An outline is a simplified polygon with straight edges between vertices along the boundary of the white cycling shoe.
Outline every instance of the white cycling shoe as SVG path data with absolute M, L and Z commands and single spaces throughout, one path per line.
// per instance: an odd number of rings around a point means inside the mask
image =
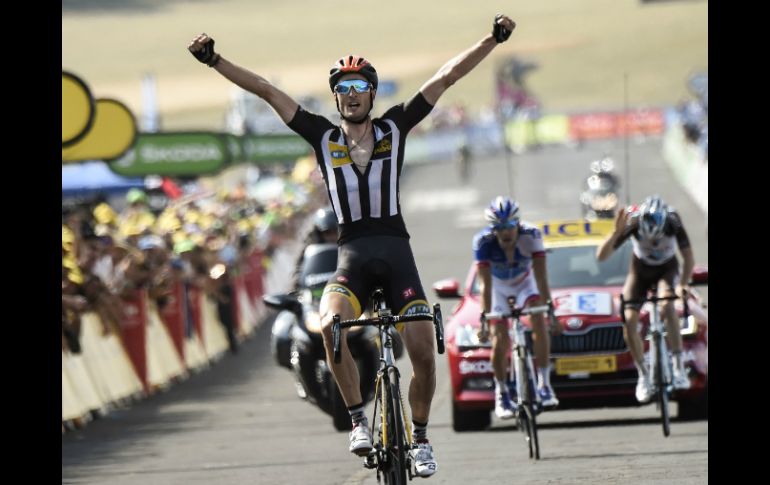
M 373 447 L 372 435 L 368 426 L 364 424 L 356 424 L 354 427 L 349 436 L 350 440 L 350 444 L 349 451 L 359 456 L 366 456 L 371 451 Z
M 415 472 L 417 476 L 424 478 L 432 476 L 437 470 L 437 464 L 433 454 L 432 446 L 426 441 L 425 442 L 415 443 L 409 452 L 415 467 Z

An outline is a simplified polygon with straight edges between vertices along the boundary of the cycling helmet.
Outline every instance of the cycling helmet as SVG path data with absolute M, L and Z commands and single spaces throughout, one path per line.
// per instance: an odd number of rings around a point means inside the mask
M 515 201 L 507 197 L 499 196 L 491 202 L 489 207 L 485 209 L 485 218 L 492 228 L 499 228 L 507 226 L 517 226 L 520 219 L 518 215 L 519 207 Z
M 322 232 L 333 230 L 337 230 L 338 224 L 336 215 L 332 208 L 323 208 L 317 210 L 314 219 L 314 227 L 317 231 Z
M 669 209 L 665 202 L 657 195 L 646 198 L 640 206 L 638 210 L 639 222 L 639 234 L 642 238 L 649 239 L 653 239 L 661 237 L 666 223 Z
M 351 55 L 341 58 L 336 62 L 330 71 L 329 84 L 333 93 L 335 86 L 343 75 L 351 73 L 357 73 L 363 75 L 372 85 L 375 90 L 378 88 L 378 76 L 375 69 L 365 58 L 354 55 Z

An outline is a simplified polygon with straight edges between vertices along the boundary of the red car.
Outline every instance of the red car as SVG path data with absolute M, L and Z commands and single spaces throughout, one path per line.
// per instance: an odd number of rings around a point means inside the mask
M 600 220 L 596 221 L 555 221 L 539 224 L 547 251 L 548 276 L 557 318 L 563 329 L 562 335 L 552 336 L 551 345 L 552 372 L 551 383 L 560 402 L 558 409 L 638 405 L 635 396 L 637 372 L 624 341 L 619 299 L 626 276 L 631 252 L 631 242 L 627 242 L 606 261 L 599 263 L 595 256 L 597 247 L 612 228 L 614 221 Z M 459 303 L 453 310 L 445 326 L 446 346 L 452 384 L 453 426 L 455 431 L 479 430 L 489 426 L 494 405 L 494 383 L 490 359 L 491 343 L 480 344 L 476 335 L 479 325 L 480 304 L 479 284 L 474 263 L 468 273 L 461 296 L 458 279 L 446 279 L 435 283 L 432 288 L 440 298 L 460 298 Z M 686 391 L 676 391 L 671 398 L 678 401 L 678 418 L 683 419 L 707 419 L 708 383 L 708 318 L 701 297 L 694 290 L 688 301 L 690 318 L 681 318 L 685 363 L 692 386 Z M 692 279 L 698 284 L 707 284 L 708 267 L 698 266 Z M 649 315 L 646 306 L 641 309 L 642 335 L 646 331 Z M 682 316 L 682 304 L 676 301 L 677 311 Z

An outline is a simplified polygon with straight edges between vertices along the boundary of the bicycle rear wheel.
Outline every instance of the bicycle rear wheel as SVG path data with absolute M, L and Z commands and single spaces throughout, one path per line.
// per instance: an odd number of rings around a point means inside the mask
M 401 406 L 399 385 L 397 377 L 395 381 L 390 380 L 383 382 L 382 391 L 382 405 L 384 420 L 384 431 L 380 431 L 383 444 L 383 458 L 380 471 L 383 473 L 384 483 L 390 485 L 405 485 L 407 481 L 406 473 L 407 467 L 406 459 L 407 453 L 402 410 Z
M 656 358 L 655 375 L 655 385 L 657 394 L 658 404 L 661 414 L 663 433 L 666 438 L 670 433 L 670 422 L 668 392 L 668 384 L 665 378 L 664 366 L 666 364 L 668 356 L 664 354 L 664 348 L 661 341 L 662 335 L 658 333 L 654 335 L 653 340 L 655 347 Z

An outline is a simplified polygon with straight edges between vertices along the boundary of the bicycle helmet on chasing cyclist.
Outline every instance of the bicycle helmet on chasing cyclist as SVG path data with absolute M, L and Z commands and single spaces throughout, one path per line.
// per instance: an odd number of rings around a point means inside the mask
M 654 239 L 662 236 L 667 219 L 669 209 L 665 202 L 657 195 L 646 198 L 640 206 L 638 210 L 639 218 L 639 234 L 642 238 L 649 239 Z
M 377 90 L 378 84 L 378 76 L 375 69 L 365 58 L 354 55 L 349 55 L 339 59 L 334 65 L 330 71 L 329 84 L 333 93 L 335 86 L 343 75 L 351 73 L 357 73 L 363 75 L 372 85 L 373 89 Z
M 519 208 L 518 204 L 512 199 L 498 195 L 491 203 L 489 207 L 485 209 L 485 218 L 492 228 L 499 229 L 518 225 L 520 218 L 518 214 Z

